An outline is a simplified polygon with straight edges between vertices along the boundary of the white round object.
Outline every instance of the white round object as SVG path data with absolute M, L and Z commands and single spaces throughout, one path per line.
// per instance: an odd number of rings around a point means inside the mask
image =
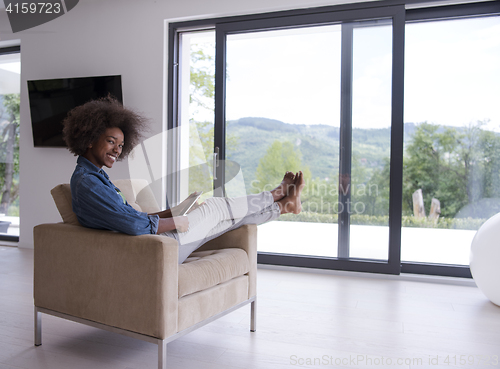
M 500 306 L 500 213 L 487 220 L 480 228 L 477 232 L 471 244 L 470 263 L 470 269 L 475 282 L 478 287 L 486 296 L 493 303 Z

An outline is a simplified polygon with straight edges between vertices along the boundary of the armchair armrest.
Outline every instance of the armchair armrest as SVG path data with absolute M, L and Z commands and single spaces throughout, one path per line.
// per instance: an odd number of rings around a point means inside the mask
M 225 248 L 239 248 L 243 249 L 250 254 L 256 252 L 257 244 L 257 226 L 253 224 L 248 225 L 244 225 L 232 231 L 225 233 L 201 246 L 197 251 L 222 249 Z
M 240 226 L 241 227 L 226 233 L 208 242 L 200 247 L 197 251 L 208 250 L 214 250 L 226 248 L 241 248 L 247 252 L 249 259 L 249 298 L 256 296 L 256 281 L 257 259 L 257 226 L 253 224 Z
M 163 339 L 177 332 L 178 272 L 178 246 L 176 240 L 156 235 L 131 236 L 108 231 L 96 230 L 68 224 L 59 223 L 38 225 L 34 229 L 34 291 L 35 305 L 85 319 Z

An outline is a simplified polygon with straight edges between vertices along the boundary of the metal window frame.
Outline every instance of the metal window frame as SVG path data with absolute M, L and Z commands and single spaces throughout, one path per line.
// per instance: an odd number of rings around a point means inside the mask
M 401 200 L 398 196 L 397 188 L 402 186 L 402 159 L 398 161 L 401 156 L 393 153 L 403 153 L 403 97 L 404 89 L 403 80 L 405 8 L 400 5 L 365 9 L 347 10 L 300 15 L 296 14 L 273 19 L 263 19 L 226 23 L 216 25 L 216 75 L 215 94 L 216 98 L 215 115 L 215 140 L 224 147 L 222 139 L 225 135 L 225 69 L 226 35 L 233 34 L 310 26 L 341 24 L 343 31 L 341 85 L 341 142 L 340 171 L 350 177 L 352 148 L 351 136 L 352 128 L 352 41 L 353 22 L 387 19 L 392 19 L 393 55 L 392 84 L 392 106 L 391 139 L 391 166 L 400 166 L 399 170 L 391 170 L 391 197 L 389 209 L 389 223 L 394 225 L 389 230 L 388 260 L 376 260 L 352 258 L 348 256 L 349 240 L 349 215 L 347 211 L 342 212 L 339 218 L 339 241 L 338 245 L 339 255 L 335 258 L 310 258 L 297 255 L 287 257 L 299 266 L 312 265 L 322 265 L 328 269 L 351 270 L 379 273 L 400 274 L 400 248 Z M 258 253 L 258 262 L 262 264 L 280 264 L 283 254 Z M 350 194 L 344 194 L 340 190 L 339 197 L 341 202 L 350 201 Z M 219 168 L 218 178 L 223 177 L 223 168 Z M 220 158 L 225 159 L 225 151 L 221 149 Z
M 21 48 L 18 44 L 17 46 L 13 46 L 5 47 L 0 48 L 0 55 L 13 54 L 21 53 Z M 19 236 L 14 236 L 4 234 L 6 235 L 0 235 L 0 241 L 17 242 L 19 242 Z

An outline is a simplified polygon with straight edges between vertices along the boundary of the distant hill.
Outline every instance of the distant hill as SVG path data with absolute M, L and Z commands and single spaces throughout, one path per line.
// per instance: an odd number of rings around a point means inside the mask
M 268 147 L 276 140 L 291 142 L 302 153 L 302 164 L 310 168 L 313 178 L 331 178 L 338 173 L 339 161 L 339 128 L 326 125 L 305 125 L 289 124 L 276 120 L 264 118 L 255 118 L 250 117 L 237 120 L 228 121 L 227 134 L 238 138 L 238 146 L 233 150 L 227 152 L 226 158 L 237 162 L 242 166 L 245 178 L 253 177 L 259 161 L 265 154 Z M 371 169 L 383 167 L 385 158 L 390 156 L 390 128 L 382 129 L 353 129 L 352 135 L 353 139 L 353 158 L 358 164 Z M 405 141 L 415 129 L 415 124 L 409 122 L 405 127 Z

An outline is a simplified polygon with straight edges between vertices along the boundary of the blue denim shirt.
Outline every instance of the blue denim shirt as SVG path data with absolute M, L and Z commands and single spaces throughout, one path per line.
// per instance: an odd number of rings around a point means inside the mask
M 91 228 L 112 230 L 132 235 L 151 234 L 156 234 L 158 228 L 159 216 L 140 212 L 136 210 L 125 201 L 120 194 L 119 190 L 113 185 L 108 176 L 103 170 L 97 167 L 87 159 L 81 156 L 77 159 L 77 165 L 73 173 L 70 184 L 71 188 L 73 210 L 76 214 L 79 221 L 83 226 Z

